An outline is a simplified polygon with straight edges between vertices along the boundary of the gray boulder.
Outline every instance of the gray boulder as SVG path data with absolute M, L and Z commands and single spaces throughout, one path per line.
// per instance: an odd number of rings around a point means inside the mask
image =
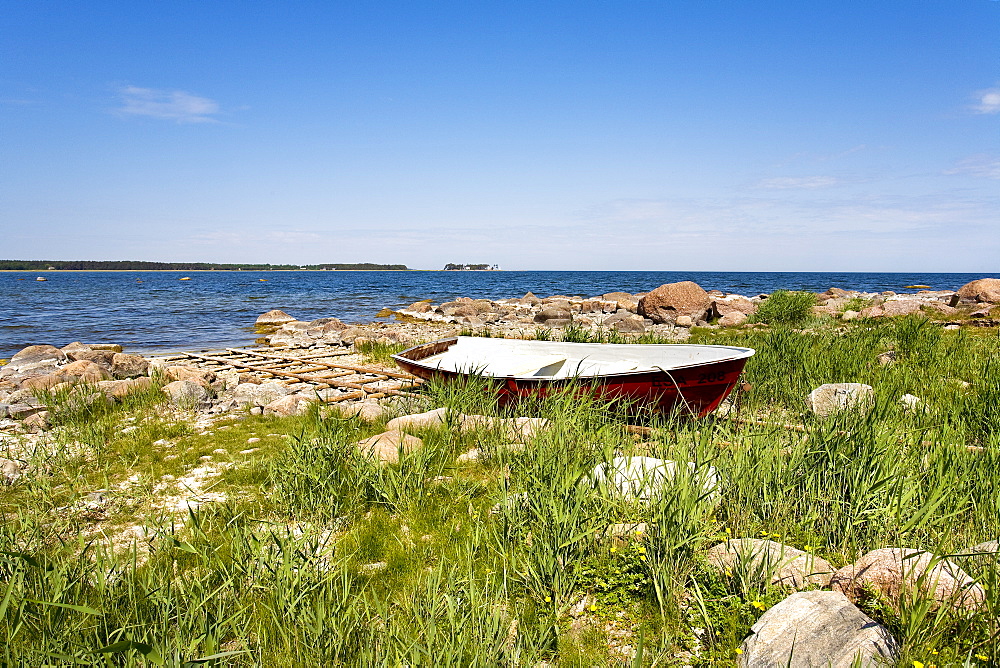
M 283 383 L 271 381 L 259 384 L 249 383 L 241 383 L 236 386 L 232 394 L 235 403 L 239 405 L 259 406 L 263 407 L 278 399 L 292 393 Z
M 946 602 L 960 608 L 978 609 L 986 598 L 985 590 L 957 565 L 950 561 L 916 549 L 884 548 L 868 552 L 854 563 L 837 571 L 831 581 L 831 587 L 855 601 L 859 600 L 871 591 L 879 592 L 891 605 L 897 605 L 902 597 L 914 597 L 929 600 L 934 608 Z
M 728 540 L 714 546 L 708 550 L 707 557 L 709 564 L 724 572 L 733 572 L 737 569 L 744 569 L 746 575 L 752 576 L 759 575 L 767 584 L 791 587 L 798 590 L 810 585 L 827 586 L 835 570 L 830 563 L 809 553 L 774 541 L 750 538 Z
M 209 396 L 208 392 L 204 386 L 190 380 L 178 380 L 162 386 L 161 390 L 168 395 L 173 404 L 185 407 L 191 407 L 207 400 Z
M 120 353 L 113 353 L 110 368 L 111 373 L 115 378 L 122 379 L 133 378 L 147 375 L 149 367 L 149 362 L 143 356 L 139 355 Z
M 874 401 L 874 391 L 871 386 L 858 383 L 835 383 L 831 384 L 824 384 L 810 392 L 807 398 L 807 404 L 814 413 L 822 417 L 828 416 L 840 411 L 854 409 L 865 409 L 871 407 Z
M 272 310 L 259 316 L 256 320 L 255 325 L 259 327 L 276 327 L 296 320 L 295 318 L 280 310 Z
M 58 371 L 59 367 L 69 360 L 66 353 L 52 345 L 33 345 L 25 348 L 14 355 L 7 364 L 0 368 L 0 379 L 8 378 L 15 381 L 19 381 L 29 377 L 47 375 Z
M 737 665 L 746 668 L 849 668 L 853 666 L 882 666 L 891 664 L 900 652 L 900 645 L 885 627 L 871 619 L 855 606 L 842 593 L 815 590 L 793 594 L 764 613 L 753 626 L 750 634 L 743 642 Z

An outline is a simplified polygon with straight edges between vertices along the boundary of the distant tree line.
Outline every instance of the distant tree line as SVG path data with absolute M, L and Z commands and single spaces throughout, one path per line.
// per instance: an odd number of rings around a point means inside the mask
M 499 270 L 499 265 L 480 264 L 457 264 L 449 263 L 445 265 L 444 270 L 452 271 L 467 270 Z
M 195 262 L 179 263 L 137 261 L 63 261 L 39 260 L 0 260 L 0 270 L 18 270 L 41 271 L 52 269 L 59 270 L 176 270 L 186 271 L 207 270 L 392 270 L 408 270 L 407 266 L 402 264 L 342 263 L 307 265 L 273 264 L 219 264 Z

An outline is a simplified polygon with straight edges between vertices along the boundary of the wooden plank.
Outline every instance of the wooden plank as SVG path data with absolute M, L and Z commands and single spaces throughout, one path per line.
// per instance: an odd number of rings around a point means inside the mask
M 188 357 L 205 361 L 218 363 L 235 368 L 243 368 L 279 376 L 294 378 L 304 382 L 313 383 L 329 386 L 361 390 L 367 392 L 367 388 L 362 384 L 315 377 L 302 374 L 276 370 L 270 370 L 234 360 L 230 360 L 210 357 L 193 353 L 183 353 Z M 378 388 L 378 393 L 406 396 L 413 396 L 409 393 L 402 392 L 393 388 Z
M 387 370 L 369 368 L 343 364 L 329 363 L 314 361 L 313 364 L 325 366 L 331 368 L 352 370 L 360 373 L 364 373 L 382 375 L 389 377 L 411 380 L 417 378 L 411 374 L 387 371 Z M 250 354 L 265 358 L 291 360 L 296 358 L 289 356 L 281 356 L 262 353 L 251 352 Z

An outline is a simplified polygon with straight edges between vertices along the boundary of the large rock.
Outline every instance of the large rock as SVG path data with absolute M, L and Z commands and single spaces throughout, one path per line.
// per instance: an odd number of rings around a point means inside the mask
M 623 292 L 607 293 L 601 296 L 602 301 L 613 302 L 616 304 L 616 308 L 634 313 L 638 311 L 640 299 L 631 293 Z
M 149 363 L 143 356 L 139 355 L 120 353 L 114 353 L 112 358 L 110 371 L 115 378 L 122 379 L 132 378 L 144 376 L 148 373 Z
M 871 386 L 858 383 L 835 383 L 833 384 L 825 384 L 813 390 L 807 397 L 807 406 L 817 415 L 825 417 L 843 410 L 870 408 L 874 401 L 874 391 Z
M 738 313 L 747 316 L 755 314 L 758 309 L 758 305 L 746 297 L 739 295 L 727 295 L 729 296 L 715 298 L 712 306 L 716 314 L 723 318 L 725 315 Z
M 51 345 L 34 345 L 25 348 L 14 355 L 7 364 L 0 368 L 0 379 L 9 378 L 16 380 L 22 380 L 29 377 L 45 375 L 59 371 L 60 366 L 68 360 L 65 352 Z
M 280 398 L 291 394 L 291 390 L 281 382 L 270 381 L 262 384 L 244 383 L 237 384 L 233 391 L 232 396 L 236 404 L 240 405 L 259 406 L 263 407 Z
M 708 293 L 697 284 L 691 281 L 685 281 L 677 283 L 664 284 L 650 292 L 639 301 L 638 308 L 638 313 L 651 319 L 655 323 L 673 324 L 678 316 L 685 315 L 689 316 L 696 321 L 704 319 L 706 313 L 712 305 L 712 300 Z
M 552 327 L 564 326 L 572 322 L 573 315 L 570 310 L 557 306 L 553 307 L 551 306 L 542 309 L 534 315 L 534 322 Z
M 333 403 L 324 410 L 326 416 L 334 415 L 344 419 L 350 419 L 355 418 L 365 422 L 376 422 L 385 417 L 388 412 L 387 408 L 375 400 L 367 400 L 355 403 L 341 402 Z
M 416 437 L 395 430 L 391 430 L 358 442 L 357 446 L 361 452 L 373 457 L 382 463 L 397 463 L 401 454 L 407 454 L 423 445 L 423 441 Z
M 153 386 L 153 382 L 151 378 L 144 376 L 131 379 L 109 380 L 96 383 L 97 389 L 104 393 L 108 398 L 119 399 L 133 393 L 145 391 L 149 389 Z
M 413 303 L 404 310 L 416 313 L 426 313 L 433 310 L 433 305 L 431 300 L 424 300 Z
M 718 324 L 725 327 L 738 326 L 744 324 L 748 320 L 749 316 L 743 312 L 734 310 L 727 313 L 719 319 Z
M 892 665 L 900 650 L 900 646 L 885 627 L 871 619 L 855 606 L 842 593 L 814 590 L 793 594 L 764 613 L 752 627 L 750 634 L 743 642 L 737 665 L 746 668 L 847 668 L 857 665 L 869 667 Z
M 444 407 L 418 414 L 414 414 L 398 417 L 388 421 L 386 425 L 387 431 L 396 431 L 420 429 L 435 428 L 449 423 L 449 409 Z
M 162 387 L 162 391 L 168 395 L 172 403 L 184 407 L 192 407 L 207 400 L 209 395 L 205 387 L 195 382 L 188 380 L 178 380 L 167 384 Z
M 78 379 L 65 376 L 60 373 L 51 373 L 49 374 L 29 377 L 23 380 L 20 384 L 20 389 L 29 390 L 49 390 L 54 391 L 59 386 L 65 383 L 76 381 Z
M 292 394 L 279 398 L 269 403 L 264 407 L 263 411 L 265 415 L 273 415 L 286 417 L 304 414 L 308 409 L 311 404 L 315 402 L 315 398 L 304 394 Z
M 658 496 L 671 486 L 678 475 L 679 464 L 675 461 L 646 457 L 617 457 L 608 462 L 604 462 L 595 466 L 590 479 L 596 484 L 606 489 L 608 493 L 628 499 L 648 501 Z M 715 468 L 710 466 L 699 467 L 693 462 L 687 462 L 691 477 L 700 487 L 704 495 L 716 498 L 720 483 L 720 478 Z
M 485 430 L 497 432 L 501 439 L 518 442 L 525 442 L 533 438 L 541 431 L 549 427 L 549 419 L 533 417 L 497 418 L 488 416 L 459 414 L 455 420 L 458 426 L 459 431 L 463 433 Z
M 800 590 L 810 585 L 825 587 L 829 584 L 835 569 L 825 560 L 809 553 L 774 541 L 750 538 L 729 540 L 714 546 L 708 550 L 707 561 L 722 572 L 732 572 L 737 568 L 742 568 L 766 578 L 769 584 L 790 587 Z
M 198 384 L 206 388 L 210 387 L 211 383 L 215 382 L 217 378 L 215 374 L 211 371 L 185 366 L 170 366 L 165 369 L 165 374 L 168 380 L 175 381 L 190 381 Z
M 645 320 L 641 317 L 624 309 L 620 309 L 603 320 L 602 325 L 606 328 L 625 333 L 641 333 L 645 331 L 646 327 Z
M 861 310 L 860 316 L 864 318 L 887 317 L 896 317 L 919 313 L 924 302 L 914 299 L 894 299 Z
M 112 372 L 112 362 L 113 358 L 117 353 L 112 351 L 100 350 L 93 350 L 88 347 L 83 349 L 76 349 L 67 351 L 68 358 L 75 361 L 82 360 L 88 360 L 97 364 L 109 372 Z
M 962 608 L 977 609 L 985 599 L 985 590 L 957 565 L 945 559 L 937 559 L 930 553 L 914 549 L 884 548 L 868 552 L 854 563 L 837 571 L 831 580 L 831 588 L 843 593 L 854 602 L 863 598 L 866 591 L 877 591 L 895 608 L 903 595 L 928 599 L 936 605 L 947 602 Z
M 297 319 L 280 310 L 272 310 L 259 316 L 256 320 L 255 325 L 259 327 L 277 327 Z
M 960 298 L 980 302 L 1000 303 L 1000 279 L 994 278 L 983 278 L 968 283 L 960 288 L 957 293 Z
M 93 383 L 111 379 L 111 374 L 96 363 L 89 360 L 77 360 L 61 368 L 60 373 L 64 376 L 77 379 L 82 382 Z

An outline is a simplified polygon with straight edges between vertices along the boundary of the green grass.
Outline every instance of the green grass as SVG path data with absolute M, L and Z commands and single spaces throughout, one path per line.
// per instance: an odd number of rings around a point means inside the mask
M 754 571 L 720 575 L 705 563 L 705 549 L 729 537 L 768 537 L 844 565 L 870 549 L 894 546 L 923 548 L 945 556 L 1000 535 L 1000 377 L 995 330 L 944 331 L 923 319 L 912 318 L 799 331 L 780 326 L 756 330 L 695 330 L 692 341 L 755 347 L 745 374 L 754 389 L 738 398 L 737 419 L 654 418 L 655 435 L 640 443 L 622 428 L 626 418 L 589 400 L 557 395 L 513 410 L 497 407 L 481 382 L 447 386 L 430 383 L 419 408 L 445 406 L 468 414 L 545 416 L 552 426 L 520 450 L 496 432 L 461 433 L 446 426 L 418 432 L 425 445 L 392 466 L 378 466 L 352 445 L 385 426 L 310 414 L 295 419 L 230 415 L 202 435 L 152 391 L 120 404 L 57 397 L 52 419 L 59 425 L 27 459 L 30 472 L 0 494 L 0 661 L 8 665 L 278 665 L 536 665 L 543 661 L 562 666 L 633 665 L 632 654 L 643 647 L 635 665 L 733 665 L 740 642 L 760 614 L 788 594 Z M 901 610 L 876 598 L 864 602 L 866 612 L 890 627 L 905 647 L 898 665 L 989 665 L 1000 652 L 1000 580 L 995 560 L 952 558 L 988 587 L 984 607 L 972 613 L 905 600 Z M 716 467 L 723 482 L 717 498 L 702 493 L 694 475 L 679 475 L 651 505 L 629 503 L 600 492 L 588 478 L 595 465 L 621 454 L 659 457 Z M 877 392 L 873 410 L 818 419 L 807 412 L 804 395 L 821 383 L 868 382 Z M 183 497 L 180 481 L 206 467 L 214 470 L 201 491 L 223 496 L 189 511 L 163 508 L 162 497 Z M 904 392 L 920 396 L 927 410 L 908 411 L 897 401 Z M 646 531 L 611 537 L 609 526 L 640 522 Z M 110 501 L 99 511 L 87 510 L 89 495 L 100 489 Z M 146 534 L 133 546 L 119 538 L 138 525 Z M 457 456 L 476 447 L 479 461 L 458 463 Z M 892 349 L 895 362 L 881 365 L 876 357 Z
M 816 294 L 809 292 L 801 292 L 778 290 L 771 294 L 767 299 L 760 303 L 757 312 L 750 318 L 750 322 L 757 322 L 775 325 L 790 325 L 799 326 L 805 324 L 811 317 L 811 308 L 816 304 Z

